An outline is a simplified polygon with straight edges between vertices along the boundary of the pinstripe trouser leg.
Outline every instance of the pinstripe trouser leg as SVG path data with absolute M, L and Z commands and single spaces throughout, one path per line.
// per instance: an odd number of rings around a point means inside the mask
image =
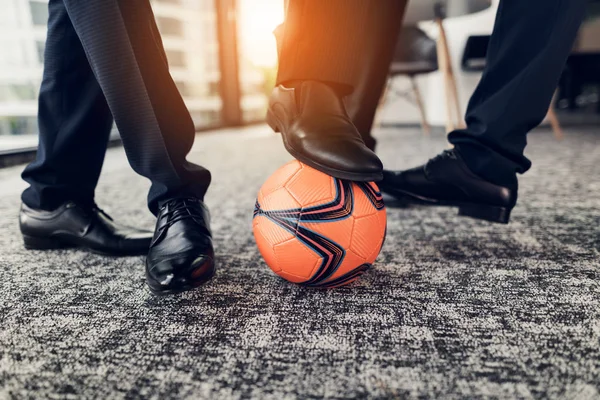
M 148 0 L 62 0 L 74 29 L 78 36 L 92 70 L 102 91 L 122 137 L 129 162 L 135 171 L 151 180 L 152 184 L 148 197 L 149 208 L 155 213 L 160 202 L 174 196 L 188 195 L 203 198 L 210 182 L 210 173 L 205 169 L 187 161 L 186 156 L 192 146 L 195 134 L 194 124 L 169 73 L 167 62 L 151 8 Z
M 112 116 L 101 89 L 90 67 L 80 41 L 72 25 L 62 0 L 49 0 L 49 12 L 48 31 L 44 56 L 44 73 L 38 101 L 39 144 L 36 159 L 23 171 L 23 177 L 30 185 L 22 195 L 23 202 L 32 208 L 52 210 L 68 201 L 75 201 L 81 204 L 93 204 L 95 190 L 102 166 L 108 139 L 113 122 Z
M 528 132 L 542 122 L 547 113 L 551 100 L 585 12 L 587 0 L 501 0 L 487 55 L 487 64 L 481 80 L 471 98 L 466 113 L 467 129 L 450 132 L 449 140 L 462 155 L 469 168 L 478 175 L 492 182 L 507 186 L 517 186 L 517 173 L 525 173 L 532 164 L 524 155 Z

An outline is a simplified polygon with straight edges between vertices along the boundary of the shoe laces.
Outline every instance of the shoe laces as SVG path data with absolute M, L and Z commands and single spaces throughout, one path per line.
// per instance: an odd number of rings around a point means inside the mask
M 166 218 L 166 222 L 162 227 L 167 228 L 180 221 L 187 219 L 191 219 L 202 226 L 201 221 L 204 221 L 204 214 L 202 208 L 199 204 L 198 199 L 192 198 L 177 198 L 169 201 L 163 205 L 162 209 L 167 208 L 169 210 L 160 217 L 162 218 Z
M 457 157 L 453 149 L 449 149 L 442 151 L 442 152 L 431 159 L 431 161 L 439 161 L 447 158 L 456 159 L 457 159 Z
M 105 217 L 111 221 L 114 221 L 112 217 L 109 214 L 99 207 L 98 206 L 96 203 L 93 203 L 92 208 L 92 210 L 94 210 L 100 213 L 105 216 Z
M 106 212 L 102 209 L 94 202 L 88 205 L 74 202 L 75 201 L 69 201 L 66 206 L 68 208 L 78 207 L 85 216 L 89 218 L 93 216 L 94 212 L 98 212 L 111 221 L 114 221 L 112 217 Z

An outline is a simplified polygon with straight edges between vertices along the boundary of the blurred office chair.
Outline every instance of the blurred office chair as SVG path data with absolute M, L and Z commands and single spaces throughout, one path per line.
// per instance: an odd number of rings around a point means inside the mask
M 394 96 L 391 100 L 393 101 L 400 97 L 404 98 L 415 103 L 419 110 L 422 128 L 425 135 L 429 135 L 431 129 L 427 120 L 425 106 L 416 79 L 417 75 L 427 74 L 438 70 L 437 48 L 436 41 L 431 38 L 424 32 L 416 26 L 406 26 L 401 29 L 400 36 L 396 48 L 393 60 L 390 66 L 388 82 L 387 87 L 384 93 L 383 104 L 390 100 L 390 95 Z M 402 90 L 394 87 L 394 78 L 398 76 L 408 76 L 412 87 L 408 90 Z
M 477 36 L 470 36 L 467 40 L 464 51 L 461 64 L 463 70 L 469 72 L 479 72 L 483 71 L 486 65 L 486 58 L 490 37 L 489 35 L 479 35 Z M 564 136 L 562 129 L 555 110 L 555 103 L 556 95 L 555 95 L 548 110 L 547 116 L 557 140 L 562 140 Z

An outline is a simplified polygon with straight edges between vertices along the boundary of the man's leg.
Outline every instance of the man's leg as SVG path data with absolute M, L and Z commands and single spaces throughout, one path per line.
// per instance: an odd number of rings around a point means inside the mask
M 208 280 L 215 271 L 208 212 L 202 200 L 210 182 L 210 174 L 206 169 L 188 162 L 186 157 L 194 141 L 195 131 L 193 122 L 169 73 L 167 62 L 149 0 L 62 0 L 75 30 L 80 40 L 92 70 L 104 95 L 121 135 L 128 159 L 135 171 L 151 180 L 152 184 L 148 197 L 149 209 L 157 215 L 156 231 L 146 261 L 146 277 L 151 290 L 161 295 L 190 289 Z
M 344 103 L 349 116 L 352 122 L 360 134 L 365 144 L 370 150 L 375 151 L 376 141 L 371 132 L 378 106 L 389 75 L 390 63 L 387 56 L 381 56 L 381 48 L 388 49 L 396 44 L 397 38 L 391 37 L 382 37 L 380 46 L 371 46 L 365 52 L 364 57 L 360 58 L 357 62 L 362 64 L 361 73 L 356 76 L 355 80 L 352 84 L 353 89 L 352 93 L 344 98 Z M 278 50 L 280 53 L 283 40 L 284 24 L 280 24 L 275 30 L 274 33 L 277 43 Z
M 398 197 L 414 198 L 429 204 L 459 206 L 459 214 L 492 221 L 507 223 L 517 198 L 517 173 L 528 171 L 530 161 L 523 155 L 527 133 L 541 122 L 546 114 L 560 76 L 585 12 L 587 0 L 501 0 L 488 52 L 486 70 L 469 104 L 466 117 L 467 129 L 452 132 L 448 138 L 455 148 L 436 157 L 423 166 L 402 172 L 384 171 L 384 178 L 380 186 L 383 191 Z
M 342 98 L 353 92 L 355 83 L 363 81 L 365 58 L 375 59 L 383 65 L 389 65 L 401 24 L 406 0 L 383 0 L 375 2 L 367 0 L 332 0 L 325 2 L 314 0 L 290 0 L 281 42 L 280 63 L 277 85 L 270 99 L 268 121 L 273 128 L 282 132 L 285 147 L 295 157 L 311 166 L 336 177 L 357 180 L 370 180 L 379 179 L 381 175 L 381 163 L 374 153 L 366 146 L 348 115 Z
M 62 1 L 50 0 L 49 5 L 49 21 L 44 66 L 44 74 L 39 99 L 39 146 L 36 160 L 25 169 L 22 177 L 32 185 L 22 195 L 23 202 L 19 218 L 25 246 L 30 249 L 53 249 L 68 246 L 80 247 L 112 255 L 134 255 L 147 253 L 152 239 L 152 232 L 120 225 L 109 218 L 95 206 L 94 192 L 100 173 L 113 120 L 104 96 L 89 65 L 78 37 L 74 30 Z
M 585 12 L 586 0 L 533 0 L 529 1 L 501 0 L 487 56 L 487 65 L 481 80 L 470 100 L 466 115 L 467 129 L 451 132 L 448 139 L 456 148 L 471 171 L 491 182 L 505 186 L 517 186 L 516 174 L 526 172 L 532 164 L 524 155 L 527 133 L 541 123 L 546 114 Z
M 119 129 L 129 161 L 135 171 L 151 180 L 152 184 L 148 198 L 150 210 L 156 214 L 160 204 L 173 197 L 190 196 L 202 199 L 210 183 L 210 173 L 205 169 L 187 161 L 186 157 L 194 141 L 195 129 L 192 119 L 169 73 L 167 62 L 149 0 L 120 1 L 116 0 L 92 0 L 88 1 L 64 0 L 65 6 Z
M 78 37 L 73 28 L 62 1 L 53 1 L 49 2 L 49 14 L 48 31 L 44 59 L 44 74 L 39 96 L 38 124 L 39 128 L 39 144 L 36 159 L 23 171 L 23 177 L 31 186 L 23 193 L 22 198 L 25 204 L 36 209 L 52 210 L 68 201 L 91 205 L 94 200 L 94 192 L 101 170 L 113 119 L 103 94 L 90 67 Z

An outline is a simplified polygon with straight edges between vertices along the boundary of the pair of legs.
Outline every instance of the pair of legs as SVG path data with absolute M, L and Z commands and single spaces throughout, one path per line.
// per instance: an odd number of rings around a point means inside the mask
M 114 0 L 77 1 L 73 0 L 49 0 L 49 21 L 44 66 L 44 75 L 39 97 L 39 121 L 40 139 L 37 159 L 24 170 L 23 177 L 31 185 L 23 194 L 22 199 L 29 207 L 51 210 L 67 201 L 74 201 L 85 204 L 93 203 L 95 189 L 101 170 L 111 128 L 114 119 L 120 132 L 129 162 L 135 171 L 151 180 L 152 184 L 148 197 L 149 209 L 156 214 L 160 203 L 170 198 L 188 194 L 202 199 L 210 182 L 210 172 L 185 160 L 193 143 L 195 132 L 194 124 L 169 73 L 167 61 L 149 1 L 145 0 L 122 1 Z
M 449 139 L 472 172 L 490 182 L 507 187 L 517 187 L 517 173 L 524 173 L 532 165 L 524 155 L 527 133 L 543 120 L 585 12 L 586 0 L 535 0 L 531 1 L 501 0 L 490 44 L 485 72 L 469 103 L 466 115 L 467 128 L 449 133 Z M 282 40 L 280 66 L 278 84 L 300 80 L 316 80 L 334 83 L 346 88 L 350 94 L 345 100 L 348 113 L 367 145 L 374 146 L 371 128 L 379 99 L 385 83 L 405 4 L 405 0 L 332 0 L 317 7 L 314 0 L 290 0 Z
M 58 244 L 81 245 L 101 251 L 114 250 L 125 253 L 145 245 L 150 246 L 145 270 L 151 289 L 159 294 L 189 289 L 209 278 L 214 271 L 213 252 L 207 211 L 201 201 L 211 180 L 208 171 L 185 160 L 194 139 L 194 125 L 173 82 L 148 0 L 119 1 L 115 0 L 49 0 L 50 16 L 43 85 L 40 94 L 40 146 L 37 159 L 22 175 L 32 185 L 24 192 L 20 226 L 27 243 L 34 248 Z M 327 0 L 295 0 L 290 3 L 283 39 L 278 83 L 292 87 L 279 86 L 271 97 L 269 123 L 282 131 L 287 149 L 321 169 L 365 180 L 382 175 L 380 162 L 364 143 L 379 96 L 384 85 L 405 4 L 404 0 Z M 542 120 L 583 13 L 585 0 L 551 0 L 520 3 L 516 0 L 503 0 L 490 48 L 489 66 L 469 106 L 466 130 L 451 133 L 450 138 L 468 169 L 480 178 L 460 176 L 461 165 L 444 161 L 409 176 L 430 191 L 452 192 L 458 179 L 470 189 L 483 189 L 484 195 L 494 197 L 498 193 L 510 202 L 516 198 L 504 189 L 516 185 L 516 172 L 524 172 L 530 164 L 523 154 L 526 133 Z M 122 230 L 94 206 L 94 194 L 113 117 L 121 133 L 126 152 L 133 169 L 153 182 L 148 198 L 149 209 L 158 216 L 153 242 L 141 232 Z M 395 189 L 409 180 L 390 178 L 387 186 Z M 341 99 L 348 94 L 359 96 L 357 102 L 344 104 Z M 350 108 L 354 123 L 345 111 Z
M 169 73 L 167 60 L 149 0 L 50 0 L 48 33 L 45 52 L 44 73 L 39 99 L 39 146 L 36 160 L 25 169 L 22 176 L 31 186 L 23 192 L 20 223 L 26 247 L 36 249 L 76 246 L 111 255 L 147 253 L 146 272 L 150 288 L 157 293 L 168 293 L 193 287 L 209 278 L 214 271 L 213 252 L 207 211 L 202 201 L 212 178 L 207 170 L 185 160 L 195 138 L 195 128 L 191 117 Z M 94 205 L 94 193 L 102 166 L 113 119 L 119 130 L 128 159 L 134 170 L 152 182 L 148 197 L 148 207 L 158 217 L 154 237 L 152 233 L 119 225 Z

